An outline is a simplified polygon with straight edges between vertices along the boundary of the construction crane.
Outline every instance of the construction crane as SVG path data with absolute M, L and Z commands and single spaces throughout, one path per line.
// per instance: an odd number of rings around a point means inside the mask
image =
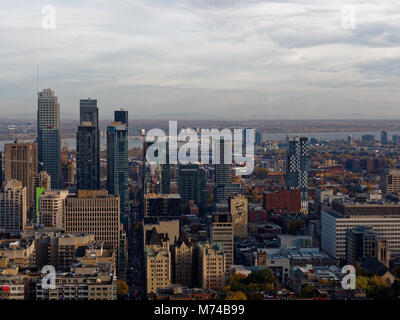
M 343 171 L 331 171 L 329 172 L 324 172 L 316 173 L 316 176 L 320 176 L 321 178 L 321 182 L 320 187 L 322 192 L 324 189 L 324 176 L 328 177 L 330 176 L 334 176 L 343 175 Z
M 269 174 L 267 175 L 274 176 L 280 176 L 280 183 L 283 184 L 284 184 L 284 180 L 285 172 L 281 171 L 280 172 L 276 171 L 272 171 L 267 173 Z

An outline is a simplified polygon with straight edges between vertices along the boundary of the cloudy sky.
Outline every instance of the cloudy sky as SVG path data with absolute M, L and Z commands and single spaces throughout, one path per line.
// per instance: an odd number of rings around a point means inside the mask
M 111 118 L 112 109 L 126 107 L 133 118 L 206 118 L 293 119 L 400 118 L 400 0 L 290 0 L 284 1 L 226 0 L 0 0 L 0 112 L 3 117 L 35 117 L 36 71 L 40 64 L 40 88 L 53 88 L 60 99 L 63 118 L 77 118 L 80 98 L 98 98 L 101 118 Z M 45 5 L 53 5 L 56 11 L 56 30 L 42 28 L 42 21 L 46 16 L 40 12 Z

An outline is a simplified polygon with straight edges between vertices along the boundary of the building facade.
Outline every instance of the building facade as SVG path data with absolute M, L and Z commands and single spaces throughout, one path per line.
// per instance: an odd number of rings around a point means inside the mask
M 4 148 L 5 160 L 5 181 L 12 179 L 21 181 L 23 186 L 26 187 L 27 199 L 27 207 L 29 211 L 34 205 L 34 178 L 37 174 L 38 168 L 38 162 L 37 145 L 35 142 L 23 143 L 16 141 L 13 143 L 7 143 Z
M 107 187 L 109 194 L 115 195 L 120 197 L 120 203 L 121 207 L 120 209 L 121 215 L 129 215 L 129 197 L 128 174 L 128 131 L 126 125 L 121 122 L 115 122 L 107 127 Z
M 220 244 L 224 252 L 225 265 L 225 269 L 229 277 L 230 267 L 234 262 L 234 232 L 232 220 L 232 215 L 228 213 L 217 213 L 213 215 L 213 220 L 211 228 L 211 242 L 214 244 Z
M 348 229 L 352 229 L 359 226 L 366 226 L 372 228 L 378 238 L 386 241 L 389 249 L 390 258 L 400 257 L 400 241 L 398 240 L 400 236 L 400 215 L 393 215 L 389 216 L 379 215 L 360 215 L 346 216 L 333 210 L 326 210 L 321 213 L 321 248 L 326 252 L 337 259 L 346 260 L 346 233 Z
M 300 190 L 301 194 L 301 211 L 306 214 L 308 213 L 308 174 L 310 162 L 309 155 L 309 143 L 307 137 L 292 137 L 287 140 L 288 148 L 287 146 L 286 177 L 286 185 L 288 190 Z
M 158 233 L 154 227 L 150 232 L 147 232 L 145 242 L 145 259 L 146 281 L 146 290 L 147 294 L 152 293 L 156 293 L 158 289 L 163 289 L 167 288 L 172 284 L 171 259 L 170 244 L 168 234 L 164 233 Z
M 25 225 L 27 221 L 27 202 L 26 187 L 23 186 L 21 181 L 15 180 L 9 180 L 6 184 L 3 191 L 0 194 L 0 231 L 8 233 L 17 233 L 22 232 Z
M 108 194 L 107 190 L 78 190 L 77 195 L 70 195 L 66 198 L 64 214 L 65 224 L 65 229 L 67 233 L 90 233 L 95 235 L 95 240 L 104 242 L 105 248 L 114 250 L 119 254 L 120 234 L 120 207 L 119 198 Z
M 202 213 L 205 207 L 206 197 L 206 184 L 205 171 L 196 164 L 189 164 L 187 165 L 180 165 L 178 168 L 178 191 L 182 198 L 182 205 L 188 205 L 189 201 L 192 199 L 199 208 Z
M 60 105 L 57 97 L 51 89 L 43 89 L 38 96 L 38 110 L 37 117 L 38 139 L 38 151 L 39 171 L 45 170 L 51 177 L 52 189 L 60 189 L 61 175 L 61 150 L 60 127 Z
M 174 193 L 176 194 L 144 194 L 144 216 L 149 217 L 166 218 L 173 219 L 180 218 L 182 214 L 181 201 L 181 195 Z
M 200 245 L 199 256 L 199 261 L 201 280 L 201 285 L 203 289 L 216 289 L 220 290 L 224 288 L 226 281 L 226 254 L 221 244 L 216 243 L 214 244 L 207 243 Z
M 57 191 L 48 191 L 43 194 L 39 197 L 39 223 L 45 227 L 54 228 L 64 228 L 64 214 L 65 200 L 68 195 L 68 190 L 59 190 Z
M 77 151 L 76 157 L 77 183 L 77 188 L 81 190 L 96 190 L 100 188 L 100 137 L 98 115 L 97 100 L 89 99 L 80 100 L 80 124 L 78 129 L 76 145 Z
M 390 169 L 392 170 L 387 170 L 384 175 L 381 176 L 381 189 L 384 194 L 399 194 L 400 192 L 400 170 Z

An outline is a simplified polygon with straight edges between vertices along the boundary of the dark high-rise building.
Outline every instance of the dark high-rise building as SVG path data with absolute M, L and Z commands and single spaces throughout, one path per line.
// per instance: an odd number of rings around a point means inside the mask
M 307 137 L 294 137 L 292 138 L 288 138 L 287 145 L 287 156 L 286 185 L 289 190 L 296 190 L 296 189 L 301 191 L 301 211 L 308 214 L 308 179 L 309 161 L 310 163 L 309 154 L 309 145 Z
M 100 136 L 98 124 L 98 115 L 97 100 L 88 99 L 86 100 L 80 100 L 80 124 L 78 128 L 77 139 L 76 143 L 77 149 L 76 161 L 77 179 L 77 188 L 81 190 L 95 190 L 100 188 Z
M 262 132 L 258 131 L 256 131 L 255 136 L 255 145 L 258 146 L 262 146 L 263 141 L 262 136 Z
M 198 207 L 201 212 L 204 212 L 206 201 L 206 184 L 205 171 L 196 164 L 190 164 L 186 165 L 179 165 L 178 170 L 178 191 L 182 198 L 182 205 L 188 205 L 189 201 L 193 200 Z
M 4 178 L 4 174 L 3 163 L 4 162 L 3 157 L 3 152 L 0 151 L 0 191 L 2 190 Z
M 121 122 L 121 123 L 126 125 L 127 129 L 128 127 L 128 111 L 126 110 L 121 109 L 119 110 L 115 110 L 114 113 L 114 121 L 117 122 Z
M 170 166 L 167 162 L 167 164 L 162 164 L 160 165 L 161 167 L 160 179 L 161 193 L 165 194 L 169 194 L 170 192 Z
M 61 151 L 60 128 L 60 107 L 57 97 L 51 89 L 43 89 L 38 95 L 37 127 L 38 131 L 38 153 L 39 171 L 45 171 L 52 176 L 51 177 L 52 189 L 60 189 L 61 179 Z
M 149 218 L 175 218 L 180 217 L 182 213 L 181 204 L 181 196 L 178 194 L 170 194 L 166 195 L 162 194 L 145 194 L 144 197 L 144 217 Z
M 98 113 L 97 100 L 95 99 L 81 99 L 80 102 L 80 123 L 85 122 L 89 122 L 93 124 L 98 130 L 99 126 L 99 117 Z
M 231 163 L 225 164 L 225 147 L 227 146 L 227 142 L 226 142 L 221 138 L 219 142 L 219 164 L 215 164 L 215 177 L 214 200 L 215 204 L 228 201 L 227 200 L 231 197 L 236 194 L 243 194 L 240 184 L 232 184 L 231 173 Z M 246 130 L 244 130 L 243 144 L 245 144 L 246 138 Z
M 216 186 L 226 184 L 230 184 L 231 182 L 231 177 L 230 173 L 231 167 L 231 163 L 225 164 L 225 143 L 223 138 L 221 138 L 219 142 L 220 146 L 219 147 L 219 164 L 215 164 L 215 184 Z
M 110 195 L 120 196 L 121 215 L 125 215 L 129 214 L 128 164 L 128 130 L 126 124 L 121 122 L 116 121 L 107 127 L 107 188 Z
M 375 136 L 373 135 L 367 134 L 369 135 L 362 135 L 362 139 L 361 137 L 362 142 L 371 143 L 375 141 Z
M 354 265 L 357 261 L 361 262 L 367 257 L 378 258 L 376 259 L 386 265 L 388 265 L 389 259 L 389 250 L 387 242 L 379 238 L 373 230 L 373 229 L 367 226 L 358 226 L 354 228 L 346 230 L 346 257 L 347 263 Z
M 142 195 L 153 192 L 152 191 L 152 177 L 150 169 L 150 166 L 147 161 L 146 156 L 148 148 L 154 143 L 150 142 L 144 141 L 143 148 L 143 154 L 142 175 Z
M 214 191 L 214 204 L 223 203 L 227 203 L 228 199 L 232 197 L 237 194 L 242 195 L 243 195 L 243 190 L 240 184 L 236 183 L 231 183 L 229 184 L 223 184 L 215 186 Z
M 170 173 L 169 154 L 169 144 L 167 141 L 166 146 L 166 151 L 165 149 L 166 157 L 166 164 L 161 164 L 160 167 L 161 168 L 160 173 L 160 186 L 161 190 L 160 190 L 162 194 L 169 194 L 170 192 Z
M 387 131 L 382 131 L 381 134 L 381 144 L 387 144 L 388 142 L 388 135 Z

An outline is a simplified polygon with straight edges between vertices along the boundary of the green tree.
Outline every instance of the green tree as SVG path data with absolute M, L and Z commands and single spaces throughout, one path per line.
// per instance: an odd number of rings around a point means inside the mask
M 370 287 L 371 287 L 369 283 L 369 278 L 365 276 L 358 276 L 357 274 L 356 281 L 356 288 L 360 290 L 362 290 L 366 292 L 369 291 Z
M 238 292 L 238 291 L 247 292 L 247 290 L 245 282 L 246 276 L 242 274 L 238 273 L 235 273 L 230 279 L 229 283 L 230 289 L 229 291 Z
M 314 297 L 315 292 L 315 288 L 313 286 L 309 285 L 305 285 L 301 290 L 300 297 L 306 298 L 310 298 Z
M 246 281 L 247 284 L 252 283 L 260 284 L 265 286 L 265 284 L 270 283 L 275 283 L 275 277 L 271 269 L 267 268 L 265 268 L 261 270 L 254 271 L 250 274 L 247 276 Z

